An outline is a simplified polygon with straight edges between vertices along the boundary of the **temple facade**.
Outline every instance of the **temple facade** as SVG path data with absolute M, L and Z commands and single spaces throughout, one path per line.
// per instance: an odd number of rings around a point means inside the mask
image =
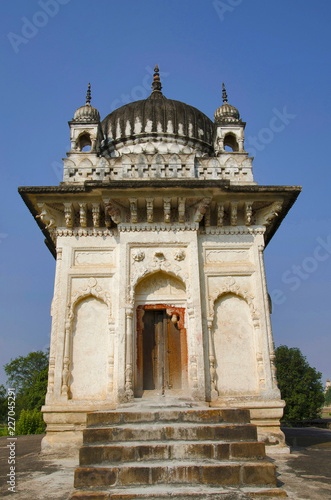
M 45 450 L 68 445 L 80 446 L 88 412 L 146 405 L 151 401 L 173 406 L 184 401 L 192 405 L 249 409 L 252 423 L 258 425 L 258 439 L 275 448 L 284 446 L 283 435 L 279 427 L 284 405 L 277 385 L 269 302 L 263 256 L 265 248 L 300 192 L 300 188 L 291 186 L 261 186 L 254 182 L 251 158 L 244 145 L 244 123 L 235 107 L 230 104 L 223 84 L 223 104 L 215 111 L 214 122 L 193 106 L 164 97 L 158 71 L 156 66 L 151 95 L 145 100 L 130 103 L 114 111 L 101 121 L 99 113 L 91 104 L 90 86 L 85 105 L 78 109 L 69 123 L 71 147 L 64 162 L 63 182 L 56 186 L 19 188 L 20 193 L 46 238 L 46 243 L 56 260 L 54 296 L 51 308 L 52 320 L 48 388 L 43 414 L 48 429 L 42 445 Z

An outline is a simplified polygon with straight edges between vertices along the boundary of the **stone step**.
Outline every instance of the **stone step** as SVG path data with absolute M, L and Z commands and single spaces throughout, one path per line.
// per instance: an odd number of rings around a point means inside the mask
M 161 410 L 153 412 L 149 411 L 120 411 L 98 412 L 91 413 L 87 415 L 87 427 L 100 426 L 104 427 L 124 424 L 129 423 L 138 423 L 169 422 L 187 422 L 208 423 L 250 423 L 250 415 L 249 410 L 235 409 L 211 409 L 192 409 L 182 410 L 184 409 Z
M 177 486 L 168 485 L 165 487 L 134 487 L 134 489 L 120 489 L 116 491 L 96 491 L 92 492 L 78 491 L 71 496 L 70 500 L 137 500 L 141 499 L 160 500 L 166 499 L 177 500 L 247 500 L 255 499 L 268 500 L 274 500 L 287 497 L 286 491 L 276 488 L 268 489 L 244 488 L 239 489 L 201 487 L 201 486 L 195 488 L 183 486 Z
M 277 486 L 275 466 L 268 462 L 244 463 L 221 463 L 213 461 L 196 463 L 181 461 L 170 463 L 166 460 L 151 464 L 135 462 L 129 465 L 120 465 L 113 467 L 78 467 L 75 471 L 75 488 L 96 488 L 148 485 L 156 485 L 160 484 L 167 485 L 175 484 L 182 485 L 235 486 L 239 487 L 246 486 Z
M 180 460 L 184 459 L 197 460 L 205 459 L 228 460 L 233 460 L 237 459 L 246 460 L 260 460 L 265 458 L 265 447 L 264 443 L 258 442 L 241 442 L 223 443 L 176 441 L 177 442 L 165 443 L 156 442 L 138 443 L 133 446 L 132 443 L 127 444 L 123 443 L 119 444 L 97 445 L 84 445 L 80 450 L 80 465 L 105 464 L 138 461 L 163 460 Z
M 251 424 L 209 424 L 205 425 L 196 423 L 166 424 L 160 423 L 156 424 L 140 423 L 139 425 L 129 424 L 113 427 L 102 427 L 88 428 L 83 431 L 83 444 L 118 442 L 131 441 L 158 441 L 181 440 L 198 441 L 202 440 L 233 441 L 250 441 L 257 440 L 257 433 L 256 426 Z

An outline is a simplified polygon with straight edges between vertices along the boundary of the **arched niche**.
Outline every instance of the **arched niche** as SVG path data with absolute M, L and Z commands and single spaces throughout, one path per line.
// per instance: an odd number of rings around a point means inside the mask
M 232 293 L 226 293 L 217 298 L 214 305 L 213 338 L 215 356 L 216 384 L 217 389 L 220 396 L 244 396 L 256 394 L 258 391 L 258 379 L 256 361 L 256 351 L 253 326 L 250 307 L 246 300 L 240 296 Z
M 107 387 L 107 364 L 108 342 L 109 337 L 108 332 L 108 325 L 109 309 L 106 303 L 93 295 L 89 295 L 77 301 L 73 309 L 71 344 L 71 360 L 69 386 L 69 395 L 72 400 L 101 400 L 106 399 Z

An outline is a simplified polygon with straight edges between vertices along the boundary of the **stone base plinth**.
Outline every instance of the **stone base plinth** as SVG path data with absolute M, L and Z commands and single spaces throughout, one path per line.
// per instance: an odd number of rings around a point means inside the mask
M 43 417 L 46 424 L 46 435 L 43 439 L 41 445 L 41 451 L 44 453 L 61 451 L 63 449 L 75 451 L 82 445 L 83 439 L 83 430 L 86 428 L 87 414 L 92 411 L 104 411 L 116 409 L 116 404 L 108 403 L 83 404 L 59 405 L 46 405 L 42 407 Z
M 290 453 L 290 448 L 286 445 L 284 433 L 280 430 L 280 420 L 283 414 L 285 403 L 283 400 L 246 400 L 243 398 L 238 397 L 224 398 L 224 397 L 210 403 L 210 407 L 225 408 L 239 408 L 248 409 L 250 412 L 251 423 L 257 426 L 258 440 L 266 444 L 266 453 Z

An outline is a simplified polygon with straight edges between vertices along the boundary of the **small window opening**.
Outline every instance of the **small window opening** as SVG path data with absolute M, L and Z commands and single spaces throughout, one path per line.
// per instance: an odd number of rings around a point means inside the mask
M 239 150 L 238 144 L 236 138 L 233 134 L 227 134 L 224 139 L 224 147 L 225 151 L 231 151 L 235 152 Z
M 78 140 L 78 149 L 81 151 L 85 151 L 83 152 L 89 151 L 91 150 L 91 146 L 92 144 L 91 139 L 89 134 L 85 133 L 80 136 Z

